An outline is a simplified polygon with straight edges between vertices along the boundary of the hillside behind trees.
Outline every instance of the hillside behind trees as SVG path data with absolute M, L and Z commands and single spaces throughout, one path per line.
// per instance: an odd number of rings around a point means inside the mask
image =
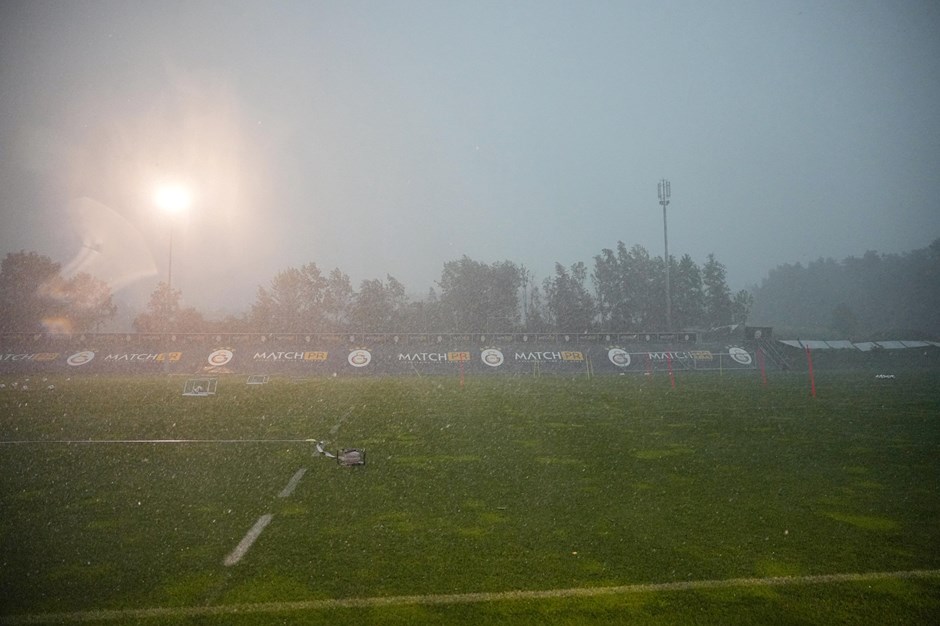
M 772 325 L 777 335 L 790 334 L 804 338 L 855 339 L 940 339 L 940 239 L 936 239 L 928 247 L 901 254 L 880 254 L 870 250 L 860 257 L 849 257 L 839 261 L 829 258 L 821 258 L 804 266 L 800 264 L 784 264 L 772 270 L 759 286 L 752 290 L 754 300 L 750 321 L 757 325 Z

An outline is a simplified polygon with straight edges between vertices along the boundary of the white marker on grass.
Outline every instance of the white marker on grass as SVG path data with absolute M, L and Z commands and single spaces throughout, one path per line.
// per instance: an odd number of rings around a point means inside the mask
M 300 468 L 293 476 L 282 491 L 278 495 L 278 497 L 283 498 L 290 496 L 302 478 L 306 471 L 306 468 Z
M 269 524 L 273 517 L 273 514 L 266 514 L 261 516 L 236 547 L 224 560 L 224 566 L 232 566 L 238 563 L 247 552 L 264 529 Z

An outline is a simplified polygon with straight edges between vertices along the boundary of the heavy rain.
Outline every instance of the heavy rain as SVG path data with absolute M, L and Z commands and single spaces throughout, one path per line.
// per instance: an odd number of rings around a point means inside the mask
M 931 2 L 424 2 L 335 1 L 15 2 L 0 5 L 0 506 L 0 623 L 251 623 L 932 623 L 940 595 L 940 120 L 940 8 Z

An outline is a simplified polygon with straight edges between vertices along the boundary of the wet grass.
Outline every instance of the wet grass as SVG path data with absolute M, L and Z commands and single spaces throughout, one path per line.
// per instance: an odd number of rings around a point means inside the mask
M 803 377 L 779 375 L 765 388 L 751 376 L 683 376 L 674 390 L 666 377 L 499 379 L 386 379 L 283 381 L 248 387 L 242 379 L 223 379 L 214 398 L 181 397 L 183 380 L 102 378 L 4 381 L 0 394 L 0 439 L 38 442 L 0 445 L 0 564 L 1 616 L 59 612 L 291 602 L 338 598 L 491 592 L 940 568 L 940 383 L 936 374 L 908 374 L 886 382 L 864 374 L 839 373 L 818 380 L 818 398 L 810 398 Z M 876 622 L 879 615 L 914 624 L 937 611 L 940 583 L 934 579 L 648 592 L 617 596 L 500 601 L 458 605 L 337 608 L 263 614 L 178 617 L 190 623 L 310 623 L 566 623 L 636 621 L 653 623 Z M 313 453 L 308 437 L 367 449 L 368 466 L 345 469 Z M 274 518 L 239 564 L 227 568 L 221 563 L 262 514 Z M 50 443 L 121 439 L 267 440 L 237 443 L 133 444 Z M 289 497 L 277 496 L 300 467 L 308 470 Z

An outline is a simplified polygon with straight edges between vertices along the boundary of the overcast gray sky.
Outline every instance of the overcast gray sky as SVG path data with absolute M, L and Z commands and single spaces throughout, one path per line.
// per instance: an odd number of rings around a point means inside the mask
M 179 180 L 193 188 L 194 205 L 173 229 L 173 280 L 189 303 L 205 311 L 247 309 L 258 288 L 282 269 L 314 261 L 325 271 L 337 266 L 358 281 L 393 274 L 414 294 L 426 294 L 446 261 L 466 255 L 486 263 L 505 259 L 526 265 L 541 280 L 555 263 L 592 262 L 593 256 L 622 240 L 662 255 L 662 214 L 655 194 L 660 177 L 673 183 L 669 217 L 670 252 L 703 260 L 710 251 L 726 264 L 733 289 L 757 283 L 778 263 L 922 248 L 940 235 L 940 8 L 936 0 L 710 2 L 390 1 L 50 2 L 0 2 L 0 255 L 23 249 L 47 254 L 65 265 L 93 247 L 111 265 L 130 268 L 154 263 L 161 274 L 125 281 L 124 294 L 148 294 L 166 273 L 170 220 L 154 209 L 153 190 L 161 181 Z M 140 245 L 118 247 L 109 241 L 129 229 L 140 234 Z

